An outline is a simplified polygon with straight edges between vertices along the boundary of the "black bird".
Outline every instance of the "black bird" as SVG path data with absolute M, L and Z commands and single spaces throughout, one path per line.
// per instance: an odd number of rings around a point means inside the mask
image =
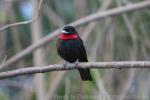
M 86 51 L 84 46 L 83 42 L 79 36 L 77 32 L 73 26 L 65 26 L 62 30 L 60 35 L 58 36 L 58 40 L 56 45 L 58 54 L 65 60 L 70 63 L 74 63 L 78 61 L 81 62 L 88 62 Z M 78 69 L 82 80 L 85 81 L 92 81 L 92 76 L 91 78 L 90 70 L 89 68 L 83 69 L 84 68 L 80 68 Z

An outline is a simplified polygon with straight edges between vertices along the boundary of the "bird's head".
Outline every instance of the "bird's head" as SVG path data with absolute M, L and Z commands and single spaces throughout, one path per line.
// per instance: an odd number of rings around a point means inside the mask
M 63 27 L 63 29 L 61 31 L 61 33 L 58 38 L 62 40 L 68 40 L 77 39 L 78 37 L 78 36 L 77 32 L 73 26 L 67 26 Z
M 77 33 L 74 27 L 72 26 L 67 26 L 63 27 L 63 29 L 61 31 L 62 34 L 67 34 L 65 35 L 73 34 L 77 34 Z

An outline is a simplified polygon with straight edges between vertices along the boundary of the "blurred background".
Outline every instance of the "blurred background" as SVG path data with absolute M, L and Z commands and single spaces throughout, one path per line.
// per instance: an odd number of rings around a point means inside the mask
M 82 82 L 80 78 L 79 74 L 77 70 L 64 71 L 58 71 L 41 74 L 19 76 L 2 80 L 0 80 L 0 100 L 150 100 L 150 71 L 147 69 L 92 69 L 91 72 L 93 78 L 93 82 Z M 89 61 L 95 61 L 99 62 L 108 61 L 146 61 L 150 59 L 150 8 L 145 8 L 145 9 L 128 13 L 124 13 L 120 15 L 114 17 L 110 17 L 102 20 L 94 21 L 76 28 L 84 42 L 87 52 Z M 33 43 L 35 43 L 43 37 L 49 34 L 53 31 L 61 27 L 66 24 L 70 23 L 78 19 L 96 12 L 104 11 L 110 9 L 125 5 L 132 4 L 144 1 L 145 0 L 44 0 L 41 8 L 39 19 L 31 24 L 23 25 L 12 27 L 0 32 L 0 63 L 4 62 L 11 57 L 29 46 Z M 12 23 L 22 21 L 31 20 L 33 15 L 36 15 L 40 0 L 0 0 L 0 27 Z M 48 43 L 41 48 L 36 50 L 31 54 L 27 55 L 16 63 L 6 68 L 5 70 L 11 70 L 19 68 L 24 68 L 28 66 L 42 66 L 50 64 L 65 63 L 57 54 L 55 45 L 57 38 L 56 38 L 51 39 Z

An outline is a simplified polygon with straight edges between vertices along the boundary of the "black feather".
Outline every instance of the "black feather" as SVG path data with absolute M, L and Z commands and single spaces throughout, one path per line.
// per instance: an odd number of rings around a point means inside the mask
M 64 40 L 58 39 L 57 43 L 56 45 L 58 54 L 65 60 L 69 62 L 69 63 L 73 63 L 77 61 L 78 60 L 80 62 L 88 62 L 86 51 L 84 46 L 83 42 L 79 36 L 78 37 L 77 39 L 68 40 Z M 83 69 L 84 68 L 80 68 L 78 69 L 82 80 L 85 81 L 92 81 L 92 76 L 91 78 L 90 70 L 89 68 Z

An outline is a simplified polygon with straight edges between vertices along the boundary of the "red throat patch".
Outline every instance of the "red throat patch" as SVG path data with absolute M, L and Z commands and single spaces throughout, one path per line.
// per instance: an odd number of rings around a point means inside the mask
M 66 34 L 68 35 L 62 33 L 62 34 L 59 35 L 58 38 L 63 40 L 67 40 L 76 39 L 78 38 L 78 35 L 74 33 L 70 34 Z

